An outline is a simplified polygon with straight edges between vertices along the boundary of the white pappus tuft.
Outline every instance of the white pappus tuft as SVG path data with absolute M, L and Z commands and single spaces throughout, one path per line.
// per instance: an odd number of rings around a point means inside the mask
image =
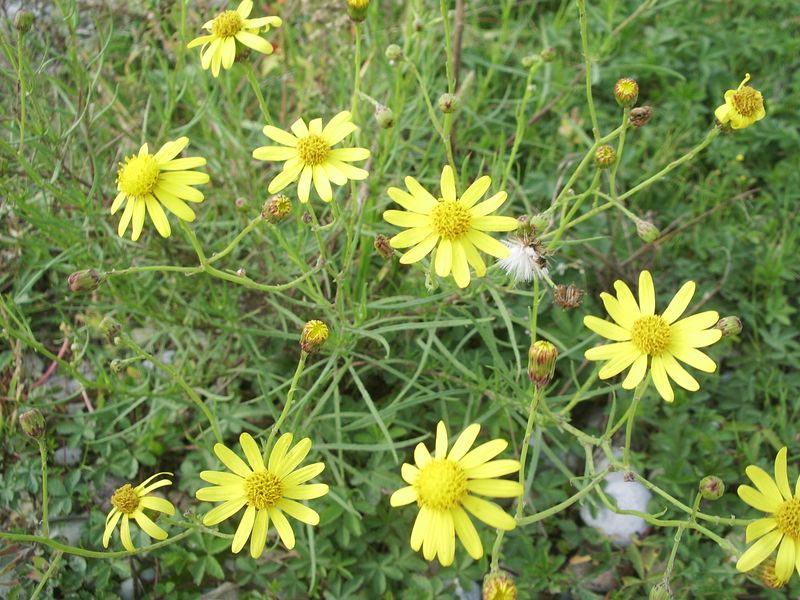
M 546 280 L 548 272 L 545 247 L 537 240 L 524 235 L 516 236 L 501 241 L 511 250 L 508 258 L 497 260 L 500 267 L 517 282 L 530 282 L 536 277 Z

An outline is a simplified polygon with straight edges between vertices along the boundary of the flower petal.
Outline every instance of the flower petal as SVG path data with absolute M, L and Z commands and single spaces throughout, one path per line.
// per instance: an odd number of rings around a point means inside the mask
M 318 513 L 312 509 L 304 505 L 294 501 L 283 498 L 275 506 L 290 516 L 306 524 L 315 526 L 319 524 L 320 518 Z
M 623 311 L 630 314 L 634 320 L 639 318 L 642 314 L 636 301 L 630 289 L 626 283 L 618 279 L 614 284 L 615 291 L 617 292 L 617 298 Z
M 500 439 L 496 439 L 485 443 L 475 448 L 466 454 L 458 463 L 463 469 L 468 470 L 489 461 L 506 449 L 508 445 L 507 441 Z
M 292 487 L 303 483 L 319 475 L 325 468 L 325 464 L 321 462 L 310 464 L 294 471 L 283 479 L 282 482 L 285 487 Z
M 271 43 L 257 35 L 245 31 L 241 31 L 235 35 L 236 40 L 252 49 L 264 54 L 271 54 L 274 49 Z
M 773 513 L 777 511 L 781 503 L 777 497 L 766 497 L 763 493 L 748 485 L 740 485 L 737 489 L 737 493 L 742 500 L 750 506 L 766 513 Z
M 671 343 L 667 351 L 679 360 L 703 372 L 712 373 L 716 370 L 716 365 L 713 360 L 702 352 L 693 348 L 689 347 L 678 346 L 673 343 Z
M 435 445 L 435 452 L 434 457 L 437 459 L 443 459 L 447 456 L 448 442 L 448 436 L 444 421 L 439 421 L 437 425 Z
M 755 520 L 746 526 L 746 542 L 749 543 L 759 538 L 773 530 L 777 527 L 777 522 L 773 517 L 768 517 Z
M 793 498 L 788 478 L 787 467 L 787 447 L 783 446 L 776 456 L 774 468 L 775 476 L 775 482 L 785 500 L 790 500 Z
M 239 511 L 247 502 L 246 498 L 242 497 L 229 500 L 215 507 L 205 514 L 202 521 L 204 525 L 211 526 L 219 523 L 227 519 Z
M 631 330 L 635 322 L 634 318 L 630 313 L 623 309 L 617 298 L 606 292 L 601 292 L 600 297 L 607 312 L 612 319 L 623 328 L 627 330 Z
M 447 239 L 442 239 L 437 249 L 435 256 L 435 272 L 440 277 L 445 277 L 449 275 L 452 268 L 453 261 L 452 260 L 452 242 Z
M 370 157 L 370 150 L 363 148 L 354 147 L 352 148 L 346 148 L 334 149 L 330 151 L 330 157 L 337 160 L 350 162 L 364 160 Z
M 407 210 L 422 214 L 428 215 L 437 204 L 436 200 L 431 197 L 429 199 L 418 196 L 415 196 L 395 187 L 388 188 L 387 193 L 392 200 Z
M 459 201 L 463 208 L 469 209 L 475 205 L 484 195 L 491 185 L 491 178 L 488 176 L 482 176 L 473 182 L 462 195 Z M 478 206 L 482 206 L 496 200 L 500 194 L 505 194 L 505 192 L 500 192 Z M 471 210 L 471 214 L 476 214 L 477 207 Z M 505 197 L 496 205 L 499 206 L 505 201 Z M 493 209 L 481 214 L 489 214 Z
M 661 316 L 669 324 L 673 323 L 681 316 L 688 306 L 695 292 L 696 286 L 695 281 L 687 281 L 674 296 L 670 302 L 667 308 Z
M 296 540 L 292 527 L 281 510 L 275 507 L 269 507 L 269 515 L 285 547 L 290 550 L 294 548 Z
M 227 447 L 220 443 L 216 443 L 213 449 L 215 454 L 228 469 L 234 473 L 242 477 L 247 477 L 253 472 L 239 456 Z
M 430 227 L 431 220 L 429 216 L 406 211 L 392 210 L 386 210 L 383 214 L 384 220 L 393 225 L 401 227 Z
M 499 477 L 519 471 L 520 465 L 519 461 L 511 459 L 503 459 L 484 463 L 475 467 L 465 470 L 465 474 L 468 479 L 486 479 Z
M 585 326 L 594 332 L 608 339 L 615 341 L 627 341 L 631 339 L 631 332 L 615 324 L 591 315 L 586 315 L 583 321 Z
M 495 528 L 507 531 L 514 529 L 516 525 L 514 518 L 508 514 L 496 503 L 490 502 L 474 496 L 466 495 L 463 500 L 462 503 L 465 508 L 478 519 Z
M 239 440 L 243 451 L 253 471 L 261 471 L 265 470 L 265 466 L 263 460 L 260 448 L 251 435 L 244 431 L 240 436 Z
M 393 507 L 403 506 L 411 503 L 417 500 L 418 496 L 416 490 L 413 486 L 406 486 L 395 491 L 390 498 L 390 505 Z
M 501 479 L 475 479 L 467 482 L 467 488 L 470 492 L 484 496 L 508 498 L 515 498 L 521 496 L 523 492 L 523 487 L 516 481 Z
M 719 315 L 717 311 L 705 311 L 687 317 L 671 324 L 670 330 L 674 333 L 682 333 L 699 332 L 715 325 L 719 319 Z
M 695 391 L 699 390 L 700 386 L 696 379 L 681 366 L 671 354 L 664 352 L 661 356 L 665 368 L 669 377 L 681 387 L 689 391 Z
M 295 136 L 283 130 L 271 125 L 266 125 L 262 130 L 265 136 L 285 146 L 296 147 L 298 140 Z
M 420 442 L 416 446 L 414 450 L 414 456 L 415 462 L 418 468 L 422 468 L 426 466 L 432 459 L 432 458 L 424 443 Z
M 285 161 L 298 155 L 297 149 L 292 147 L 282 146 L 263 146 L 253 150 L 252 155 L 255 159 L 266 161 Z
M 674 393 L 670 384 L 662 356 L 653 356 L 651 362 L 651 371 L 654 384 L 659 394 L 666 402 L 674 402 Z
M 452 243 L 452 268 L 451 272 L 458 287 L 462 289 L 466 288 L 469 284 L 471 279 L 469 270 L 469 266 L 463 244 L 457 240 Z
M 129 516 L 125 513 L 122 517 L 120 532 L 120 536 L 123 546 L 127 551 L 131 552 L 135 551 L 135 547 L 132 542 L 130 530 Z
M 157 230 L 160 235 L 165 238 L 169 237 L 171 233 L 169 222 L 161 206 L 158 202 L 152 195 L 145 196 L 145 203 L 147 211 Z
M 504 232 L 513 231 L 517 229 L 519 225 L 519 221 L 513 217 L 499 216 L 479 216 L 471 218 L 471 226 L 475 229 L 483 231 L 500 232 Z
M 233 473 L 218 471 L 205 470 L 200 472 L 200 478 L 205 481 L 217 485 L 230 485 L 239 484 L 243 485 L 244 481 L 243 477 Z
M 298 500 L 308 500 L 318 498 L 325 495 L 329 492 L 329 486 L 326 484 L 308 484 L 304 485 L 299 485 L 291 487 L 285 487 L 283 497 Z
M 402 264 L 411 264 L 419 261 L 426 257 L 434 247 L 439 239 L 439 234 L 432 232 L 418 244 L 401 256 L 399 262 Z M 403 234 L 399 234 L 392 239 L 393 242 Z M 393 247 L 396 244 L 392 243 Z
M 458 437 L 452 447 L 447 457 L 449 460 L 457 462 L 461 460 L 467 453 L 479 434 L 481 428 L 479 424 L 473 423 L 466 428 Z
M 433 242 L 432 247 L 438 239 L 438 234 L 433 233 L 433 230 L 428 226 L 422 227 L 414 227 L 401 232 L 391 238 L 390 243 L 391 247 L 396 248 L 404 248 L 416 245 L 426 240 L 433 235 Z M 420 259 L 424 257 L 423 254 Z
M 250 547 L 250 554 L 252 558 L 256 559 L 260 557 L 263 552 L 266 542 L 269 523 L 269 514 L 267 509 L 260 509 L 256 514 L 252 531 Z
M 440 186 L 442 197 L 445 201 L 453 201 L 457 200 L 456 193 L 455 179 L 453 171 L 449 164 L 443 168 L 440 180 Z
M 768 473 L 756 465 L 750 465 L 745 470 L 746 475 L 751 479 L 757 489 L 767 498 L 774 501 L 779 504 L 783 501 L 782 494 L 774 480 L 770 477 Z
M 256 514 L 256 510 L 254 506 L 248 506 L 244 513 L 236 530 L 231 547 L 231 551 L 234 553 L 239 553 L 246 543 L 252 532 Z
M 743 553 L 737 562 L 736 569 L 741 572 L 745 572 L 749 571 L 761 563 L 771 554 L 784 535 L 780 531 L 774 530 L 758 540 Z
M 473 559 L 478 560 L 483 556 L 483 549 L 481 541 L 476 529 L 466 512 L 461 507 L 456 507 L 451 512 L 454 524 L 455 532 L 466 550 Z
M 106 523 L 102 539 L 102 544 L 104 548 L 107 548 L 112 534 L 119 520 L 123 513 L 117 510 Z
M 197 500 L 212 502 L 217 502 L 235 500 L 245 497 L 245 488 L 243 483 L 239 483 L 231 485 L 217 486 L 199 488 L 195 493 Z
M 158 540 L 163 540 L 168 538 L 168 533 L 152 521 L 152 520 L 140 510 L 133 513 L 133 517 L 144 532 L 152 538 Z
M 509 255 L 509 250 L 507 246 L 484 233 L 475 229 L 471 229 L 465 236 L 466 240 L 473 244 L 477 249 L 497 258 L 507 258 Z
M 309 438 L 303 438 L 287 453 L 283 461 L 277 467 L 274 472 L 279 478 L 283 478 L 295 469 L 306 457 L 311 449 L 312 443 Z
M 639 299 L 639 307 L 642 315 L 653 315 L 655 311 L 655 292 L 652 277 L 648 270 L 643 270 L 639 276 L 639 287 L 638 291 Z
M 414 523 L 411 534 L 410 541 L 411 548 L 415 551 L 419 551 L 422 546 L 423 542 L 430 527 L 432 511 L 431 511 L 425 507 L 421 507 Z
M 147 496 L 141 498 L 140 502 L 142 507 L 158 511 L 168 515 L 175 515 L 175 507 L 171 502 L 163 498 L 156 496 Z
M 641 354 L 634 362 L 622 384 L 623 388 L 627 390 L 633 389 L 641 382 L 645 375 L 647 370 L 648 358 L 646 354 Z
M 312 168 L 312 176 L 315 189 L 322 200 L 326 202 L 332 201 L 333 197 L 332 189 L 325 169 L 322 165 L 318 165 Z

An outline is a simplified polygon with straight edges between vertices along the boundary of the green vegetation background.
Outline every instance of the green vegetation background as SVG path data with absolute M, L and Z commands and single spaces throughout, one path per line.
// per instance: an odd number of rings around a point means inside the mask
M 184 513 L 208 510 L 193 499 L 200 470 L 214 466 L 211 431 L 181 390 L 161 372 L 136 362 L 117 375 L 108 364 L 128 355 L 97 332 L 98 320 L 109 315 L 152 354 L 165 356 L 210 404 L 231 444 L 240 431 L 265 432 L 279 413 L 298 355 L 297 334 L 307 318 L 329 319 L 335 334 L 305 373 L 287 429 L 312 437 L 332 493 L 315 504 L 323 519 L 315 530 L 295 526 L 299 543 L 292 553 L 272 541 L 261 561 L 230 554 L 229 540 L 201 533 L 147 556 L 111 561 L 66 557 L 44 593 L 61 598 L 115 598 L 133 577 L 140 597 L 343 598 L 453 598 L 453 582 L 480 581 L 488 566 L 458 549 L 455 566 L 442 571 L 408 548 L 413 509 L 390 510 L 387 495 L 401 484 L 399 468 L 418 439 L 427 440 L 442 417 L 454 432 L 476 419 L 488 435 L 506 437 L 518 452 L 529 392 L 524 371 L 530 290 L 512 287 L 498 272 L 463 293 L 448 282 L 429 294 L 422 270 L 386 264 L 371 248 L 374 234 L 395 232 L 378 217 L 390 202 L 384 191 L 410 173 L 434 188 L 445 159 L 410 70 L 388 64 L 383 49 L 398 42 L 419 68 L 432 98 L 445 91 L 445 58 L 438 2 L 374 2 L 364 27 L 363 91 L 397 112 L 397 128 L 379 130 L 367 101 L 359 103 L 360 142 L 374 153 L 364 201 L 368 216 L 343 322 L 298 290 L 264 295 L 204 276 L 153 273 L 114 278 L 92 296 L 73 296 L 66 287 L 67 274 L 82 268 L 110 269 L 149 264 L 195 265 L 196 257 L 178 228 L 164 241 L 149 224 L 138 244 L 118 237 L 110 214 L 117 163 L 146 140 L 154 147 L 183 134 L 191 137 L 190 154 L 206 156 L 212 180 L 193 228 L 207 252 L 219 250 L 259 212 L 275 167 L 251 160 L 251 149 L 264 143 L 260 112 L 241 65 L 215 79 L 200 69 L 198 53 L 181 48 L 219 8 L 218 2 L 189 2 L 186 38 L 180 39 L 180 2 L 56 2 L 25 3 L 38 17 L 24 40 L 29 119 L 24 153 L 17 155 L 18 119 L 13 13 L 3 19 L 0 182 L 1 405 L 0 530 L 37 532 L 40 484 L 37 448 L 18 429 L 15 416 L 26 407 L 40 407 L 48 419 L 50 449 L 77 448 L 79 461 L 68 467 L 51 462 L 51 516 L 55 535 L 71 530 L 78 545 L 98 549 L 110 492 L 123 482 L 168 469 L 177 476 L 169 496 Z M 634 436 L 635 466 L 668 492 L 689 503 L 702 475 L 722 476 L 730 491 L 707 512 L 755 517 L 734 494 L 747 464 L 769 465 L 776 450 L 787 443 L 796 474 L 800 347 L 797 339 L 798 257 L 800 22 L 790 3 L 758 0 L 648 2 L 633 20 L 625 21 L 642 2 L 591 0 L 589 10 L 595 96 L 604 133 L 616 127 L 622 115 L 610 92 L 618 77 L 633 76 L 641 86 L 640 103 L 654 106 L 653 122 L 629 133 L 619 179 L 625 190 L 703 139 L 723 94 L 749 72 L 766 99 L 767 119 L 746 130 L 720 138 L 694 161 L 632 199 L 630 209 L 672 235 L 645 246 L 626 217 L 613 211 L 571 230 L 574 239 L 598 238 L 570 245 L 551 259 L 552 279 L 587 289 L 583 306 L 569 313 L 545 301 L 539 319 L 540 332 L 562 350 L 550 401 L 558 407 L 593 372 L 582 351 L 593 342 L 581 321 L 584 314 L 603 314 L 597 298 L 617 277 L 632 282 L 643 267 L 653 271 L 660 307 L 685 279 L 696 279 L 704 306 L 743 318 L 744 332 L 711 348 L 720 371 L 703 376 L 699 393 L 678 392 L 673 406 L 648 393 Z M 460 74 L 475 73 L 457 116 L 456 153 L 462 185 L 485 173 L 500 181 L 526 79 L 520 59 L 552 45 L 558 57 L 539 71 L 525 135 L 509 183 L 505 214 L 533 214 L 546 207 L 556 187 L 589 145 L 576 5 L 571 1 L 467 2 Z M 517 575 L 522 598 L 600 598 L 597 576 L 610 577 L 612 598 L 642 598 L 662 573 L 675 531 L 655 531 L 626 549 L 616 549 L 580 520 L 577 507 L 507 536 L 502 564 Z M 255 13 L 278 12 L 285 26 L 267 34 L 280 48 L 278 55 L 252 57 L 276 124 L 286 127 L 298 116 L 328 118 L 351 103 L 353 34 L 339 2 L 318 1 L 256 3 Z M 678 554 L 672 587 L 679 598 L 784 597 L 747 580 L 713 542 L 687 533 Z M 543 509 L 573 494 L 569 476 L 582 473 L 580 444 L 557 433 L 538 430 L 528 510 Z M 247 237 L 223 267 L 271 284 L 293 279 L 299 272 L 266 224 Z M 0 596 L 26 598 L 48 565 L 49 550 L 5 542 L 0 553 Z M 46 386 L 32 386 L 50 362 L 36 348 L 58 351 L 66 332 L 71 346 L 65 358 L 91 381 L 89 413 L 69 370 L 60 367 Z M 619 385 L 593 384 L 593 395 L 573 411 L 573 424 L 596 432 Z M 280 230 L 304 261 L 315 261 L 317 244 L 298 206 Z M 716 529 L 742 547 L 743 530 Z

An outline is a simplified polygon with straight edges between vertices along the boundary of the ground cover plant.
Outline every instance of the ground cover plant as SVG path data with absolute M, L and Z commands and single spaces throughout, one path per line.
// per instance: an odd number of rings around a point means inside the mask
M 535 1 L 173 1 L 97 2 L 59 0 L 3 4 L 0 163 L 0 425 L 3 439 L 0 496 L 0 596 L 12 598 L 795 598 L 800 590 L 800 452 L 795 424 L 800 349 L 796 333 L 798 154 L 798 23 L 789 3 L 591 0 Z M 619 515 L 633 520 L 639 534 L 614 535 L 608 525 Z M 623 506 L 619 489 L 647 494 L 638 508 Z

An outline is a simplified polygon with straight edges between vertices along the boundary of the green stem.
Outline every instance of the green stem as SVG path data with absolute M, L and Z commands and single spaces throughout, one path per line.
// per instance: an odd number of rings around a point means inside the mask
M 180 220 L 180 225 L 189 239 L 190 242 L 197 256 L 201 266 L 204 271 L 208 263 L 208 261 L 202 248 L 200 245 L 195 233 L 193 231 L 183 220 Z
M 530 316 L 530 324 L 529 322 L 531 344 L 537 340 L 537 325 L 539 305 L 541 299 L 539 289 L 540 285 L 538 276 L 533 278 L 533 297 Z
M 621 162 L 624 149 L 626 131 L 629 124 L 630 107 L 625 107 L 623 113 L 623 118 L 621 126 L 621 130 L 618 144 L 616 152 L 616 159 L 610 171 L 609 184 L 610 194 L 612 198 L 616 198 L 617 194 L 616 187 L 616 178 L 618 169 Z
M 688 521 L 685 525 L 679 526 L 674 538 L 674 542 L 663 577 L 664 581 L 668 582 L 671 578 L 675 560 L 682 536 L 686 528 L 692 526 L 696 521 L 696 517 L 702 497 L 701 493 L 697 493 L 693 506 L 693 509 Z
M 353 120 L 356 121 L 359 99 L 361 60 L 361 35 L 359 23 L 354 24 L 355 34 L 354 67 L 354 74 L 353 93 L 351 99 L 351 112 Z
M 650 382 L 650 372 L 646 377 L 635 389 L 631 406 L 627 413 L 627 419 L 625 441 L 625 445 L 623 451 L 623 467 L 626 473 L 630 470 L 630 451 L 633 427 L 635 421 L 636 413 L 639 403 Z
M 209 264 L 215 262 L 231 253 L 241 241 L 248 234 L 264 220 L 260 215 L 251 221 L 223 250 L 211 256 L 208 261 Z
M 26 95 L 24 76 L 24 57 L 23 46 L 24 34 L 18 31 L 17 38 L 17 60 L 19 87 L 20 109 L 20 136 L 18 153 L 22 154 L 24 147 L 26 112 L 25 93 Z
M 517 519 L 517 524 L 521 526 L 527 525 L 538 522 L 563 511 L 587 495 L 601 483 L 608 472 L 608 468 L 600 473 L 588 484 L 575 494 L 558 504 L 529 516 Z
M 579 16 L 581 40 L 585 66 L 585 82 L 587 101 L 591 119 L 594 138 L 596 141 L 600 139 L 600 133 L 592 92 L 592 77 L 591 60 L 589 55 L 588 38 L 588 21 L 586 11 L 586 4 L 585 0 L 576 0 L 579 12 Z
M 42 522 L 41 529 L 44 537 L 49 537 L 49 507 L 48 484 L 47 453 L 47 446 L 44 438 L 36 440 L 39 447 L 41 462 L 42 484 Z
M 586 191 L 575 197 L 575 201 L 569 211 L 563 217 L 557 230 L 552 235 L 552 239 L 547 247 L 548 251 L 552 250 L 558 243 L 571 222 L 573 217 L 579 209 L 586 197 L 594 193 L 598 188 L 600 181 L 600 171 L 596 170 L 592 181 L 589 187 Z M 564 207 L 566 207 L 566 203 L 569 199 L 565 199 Z
M 273 121 L 257 80 L 254 67 L 249 61 L 246 67 L 246 72 L 248 80 L 256 96 L 262 114 L 265 120 L 268 125 L 273 125 Z
M 60 562 L 64 552 L 59 550 L 55 552 L 49 566 L 42 579 L 34 591 L 30 599 L 31 600 L 36 600 L 43 590 L 47 582 L 55 572 Z
M 267 441 L 266 448 L 269 453 L 273 441 L 290 410 L 299 381 L 304 369 L 308 355 L 305 351 L 302 351 L 289 389 L 287 395 L 286 401 L 279 417 L 272 428 Z
M 140 548 L 136 549 L 132 552 L 126 551 L 104 552 L 88 550 L 81 548 L 60 543 L 49 538 L 34 535 L 0 532 L 0 539 L 6 539 L 12 541 L 37 543 L 65 553 L 89 558 L 108 559 L 128 557 L 145 553 L 171 544 L 181 540 L 187 537 L 195 531 L 194 529 L 188 529 L 179 534 L 166 540 Z
M 504 190 L 510 174 L 519 147 L 521 143 L 526 123 L 526 118 L 525 111 L 531 96 L 531 86 L 534 75 L 538 70 L 543 62 L 537 60 L 529 69 L 522 101 L 516 112 L 516 128 L 513 143 L 500 185 L 500 189 Z
M 143 349 L 127 335 L 121 335 L 122 343 L 129 348 L 148 360 L 163 371 L 177 384 L 181 387 L 205 416 L 211 426 L 213 432 L 217 442 L 222 443 L 224 441 L 222 437 L 215 417 L 196 392 L 192 389 L 178 372 L 174 369 Z
M 440 0 L 440 9 L 442 17 L 445 37 L 446 67 L 446 72 L 448 89 L 448 93 L 455 94 L 455 83 L 453 49 L 451 39 L 451 33 L 449 19 L 449 13 L 447 0 Z

